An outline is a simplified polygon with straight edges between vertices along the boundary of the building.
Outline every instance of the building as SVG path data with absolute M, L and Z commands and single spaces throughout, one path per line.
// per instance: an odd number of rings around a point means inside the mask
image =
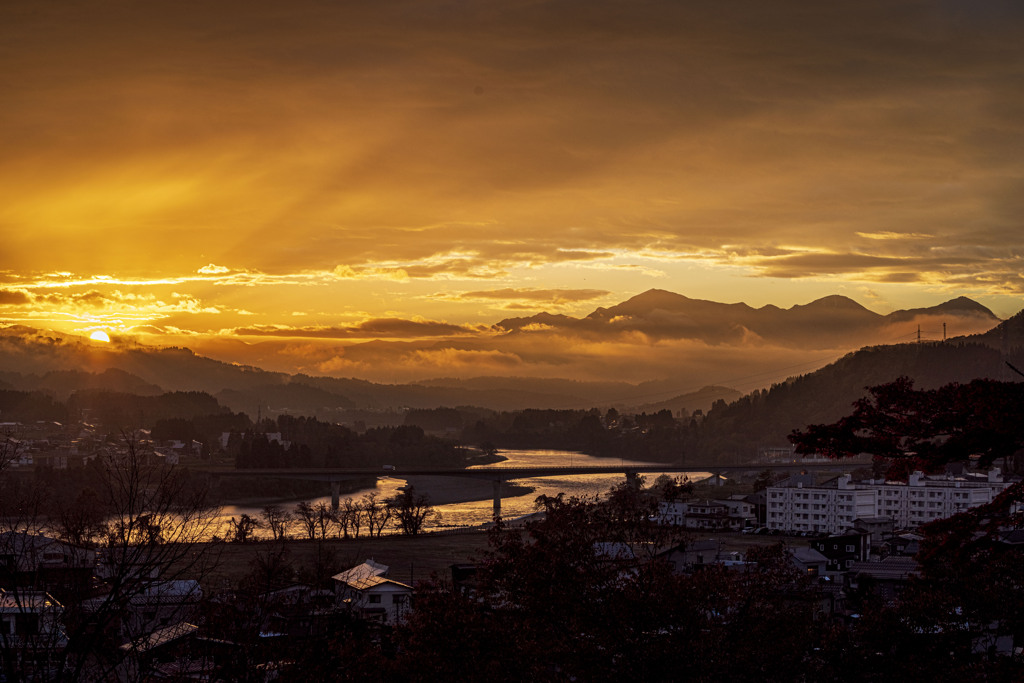
M 347 605 L 361 617 L 393 625 L 402 621 L 410 608 L 413 591 L 411 586 L 385 578 L 389 568 L 372 560 L 368 560 L 362 564 L 333 576 L 335 587 L 335 593 L 339 601 Z
M 946 518 L 966 509 L 989 502 L 1008 485 L 998 468 L 994 468 L 981 479 L 975 477 L 927 476 L 919 472 L 913 472 L 906 483 L 876 480 L 853 483 L 847 474 L 817 486 L 798 481 L 793 485 L 778 485 L 767 488 L 766 526 L 772 530 L 835 534 L 854 528 L 857 520 L 890 518 L 896 528 L 913 528 L 938 519 Z
M 90 585 L 95 570 L 97 554 L 95 550 L 63 542 L 47 536 L 18 531 L 0 532 L 0 588 L 30 587 L 46 590 L 60 598 L 68 593 L 79 592 Z
M 10 591 L 0 588 L 0 678 L 5 671 L 11 670 L 19 672 L 25 680 L 53 680 L 59 671 L 60 653 L 67 645 L 67 637 L 61 625 L 63 606 L 45 591 L 21 590 Z
M 828 536 L 824 538 L 812 539 L 809 544 L 810 548 L 817 551 L 827 559 L 825 570 L 832 573 L 845 572 L 856 562 L 866 562 L 869 558 L 871 545 L 870 540 L 871 536 L 868 532 L 852 531 L 844 534 Z
M 855 519 L 876 515 L 878 492 L 871 488 L 858 488 L 852 485 L 850 475 L 844 475 L 821 486 L 805 486 L 803 481 L 797 481 L 795 486 L 775 486 L 767 488 L 767 502 L 766 525 L 769 529 L 818 533 L 838 533 L 852 527 Z
M 737 530 L 743 528 L 749 520 L 754 520 L 753 506 L 745 501 L 737 500 L 706 500 L 700 500 L 663 502 L 659 503 L 658 521 L 662 524 L 683 526 L 689 529 L 710 530 Z
M 880 480 L 870 480 L 864 485 L 875 487 L 879 492 L 878 516 L 892 518 L 897 529 L 913 528 L 935 520 L 949 517 L 961 511 L 989 502 L 1008 485 L 1003 479 L 999 468 L 992 468 L 984 480 L 948 476 L 928 477 L 919 472 L 913 472 L 906 483 L 892 482 Z

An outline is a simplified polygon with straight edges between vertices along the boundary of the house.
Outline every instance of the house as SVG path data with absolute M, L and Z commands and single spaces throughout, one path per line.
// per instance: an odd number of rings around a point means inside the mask
M 756 522 L 756 507 L 755 503 L 748 499 L 748 495 L 736 494 L 727 499 L 717 500 L 728 507 L 730 516 L 737 517 L 744 520 L 744 524 L 748 526 Z
M 13 588 L 19 586 L 49 590 L 59 596 L 68 591 L 76 592 L 90 585 L 96 563 L 96 550 L 74 545 L 43 535 L 17 531 L 0 532 L 0 587 Z
M 153 450 L 154 462 L 160 466 L 164 466 L 168 467 L 180 465 L 180 453 L 172 449 L 154 448 Z
M 35 590 L 5 590 L 0 587 L 0 659 L 14 658 L 5 662 L 22 675 L 24 680 L 51 680 L 57 676 L 60 654 L 67 645 L 67 638 L 61 625 L 63 606 L 46 592 Z
M 828 563 L 828 558 L 820 552 L 813 548 L 800 546 L 788 548 L 790 560 L 796 566 L 803 572 L 810 576 L 824 576 Z
M 128 634 L 148 634 L 164 627 L 197 620 L 203 593 L 198 580 L 177 580 L 149 582 L 131 596 L 124 630 Z
M 211 680 L 215 670 L 214 662 L 207 657 L 197 656 L 194 645 L 200 628 L 193 623 L 182 622 L 163 627 L 122 644 L 119 649 L 126 656 L 117 669 L 117 678 L 121 680 Z
M 868 533 L 871 547 L 876 548 L 880 547 L 882 543 L 891 537 L 895 530 L 894 520 L 890 517 L 882 516 L 872 516 L 855 519 L 853 525 L 854 529 Z
M 838 534 L 810 541 L 809 546 L 827 558 L 827 564 L 826 571 L 836 573 L 847 571 L 856 562 L 863 562 L 869 560 L 870 550 L 870 535 L 866 532 L 851 531 L 843 534 Z
M 712 539 L 708 539 L 679 544 L 666 549 L 657 554 L 657 558 L 669 563 L 674 572 L 680 573 L 689 571 L 699 566 L 716 563 L 720 560 L 721 546 L 719 541 Z
M 333 590 L 320 589 L 302 584 L 297 584 L 260 594 L 253 608 L 259 617 L 260 637 L 267 637 L 273 634 L 279 634 L 286 638 L 301 638 L 328 632 L 340 610 Z
M 690 501 L 664 501 L 659 504 L 658 521 L 662 524 L 683 526 L 689 529 L 712 530 L 737 530 L 743 527 L 752 508 L 745 501 L 692 500 Z
M 905 533 L 895 534 L 883 543 L 881 547 L 881 554 L 883 557 L 892 555 L 899 556 L 914 557 L 919 551 L 921 542 L 924 538 L 923 534 L 912 532 L 903 532 Z
M 887 600 L 897 597 L 913 576 L 919 576 L 920 568 L 915 559 L 909 557 L 891 556 L 878 561 L 854 562 L 845 575 L 845 585 L 849 591 L 867 591 Z
M 374 620 L 391 625 L 401 622 L 410 609 L 413 590 L 411 586 L 386 578 L 388 567 L 368 559 L 362 564 L 333 576 L 337 600 L 347 605 L 355 612 L 366 619 Z

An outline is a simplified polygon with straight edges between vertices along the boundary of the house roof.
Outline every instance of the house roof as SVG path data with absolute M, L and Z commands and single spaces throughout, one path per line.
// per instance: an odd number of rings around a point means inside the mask
M 135 650 L 141 652 L 145 652 L 194 633 L 198 630 L 198 626 L 185 622 L 181 622 L 154 631 L 131 642 L 121 645 L 122 650 Z
M 377 577 L 385 576 L 389 570 L 389 566 L 378 563 L 370 558 L 361 564 L 333 576 L 334 580 L 351 585 L 355 583 Z
M 790 555 L 797 561 L 805 565 L 827 563 L 829 559 L 818 551 L 812 548 L 801 546 L 790 548 Z
M 60 604 L 46 592 L 34 590 L 20 590 L 12 593 L 0 588 L 0 612 L 8 613 L 35 612 L 50 608 L 61 608 Z
M 906 580 L 909 576 L 918 574 L 920 566 L 913 558 L 898 556 L 890 556 L 879 562 L 854 562 L 849 569 L 849 573 L 870 576 L 879 580 Z

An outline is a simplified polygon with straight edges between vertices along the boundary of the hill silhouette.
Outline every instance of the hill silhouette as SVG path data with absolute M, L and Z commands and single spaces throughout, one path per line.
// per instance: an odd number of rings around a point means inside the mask
M 882 385 L 902 376 L 910 377 L 918 388 L 934 388 L 951 383 L 966 383 L 976 379 L 1021 380 L 1006 363 L 1024 368 L 1024 315 L 1023 311 L 987 333 L 937 342 L 866 347 L 850 354 L 814 372 L 795 377 L 764 390 L 755 391 L 733 402 L 715 404 L 701 425 L 689 456 L 698 459 L 742 461 L 755 457 L 761 447 L 788 447 L 787 434 L 809 424 L 830 423 L 849 413 L 853 403 L 867 394 L 866 387 Z

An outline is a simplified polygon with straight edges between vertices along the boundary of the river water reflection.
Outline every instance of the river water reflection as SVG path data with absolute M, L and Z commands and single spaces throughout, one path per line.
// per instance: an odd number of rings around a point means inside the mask
M 561 493 L 571 496 L 585 497 L 603 494 L 625 479 L 622 474 L 585 474 L 579 475 L 518 479 L 511 483 L 533 488 L 531 493 L 502 499 L 502 515 L 506 520 L 536 512 L 535 499 L 541 495 L 554 496 Z M 491 465 L 476 466 L 472 469 L 512 467 L 573 466 L 644 465 L 658 464 L 632 460 L 599 458 L 576 452 L 555 450 L 503 450 L 498 453 L 506 459 Z M 494 502 L 489 498 L 485 500 L 436 505 L 435 509 L 442 514 L 439 521 L 428 525 L 427 529 L 478 525 L 491 521 Z M 369 491 L 377 490 L 382 498 L 392 497 L 407 483 L 403 479 L 382 476 L 375 487 L 342 494 L 342 499 L 349 497 L 357 500 Z M 248 514 L 255 517 L 259 515 L 261 507 L 225 506 L 222 512 L 225 524 L 233 517 Z M 691 480 L 699 480 L 706 477 L 711 473 L 690 473 Z M 659 477 L 658 473 L 644 474 L 648 483 Z M 330 496 L 313 500 L 314 504 L 321 502 L 330 503 Z M 293 507 L 298 500 L 280 504 L 287 508 Z M 452 477 L 453 482 L 468 481 Z

